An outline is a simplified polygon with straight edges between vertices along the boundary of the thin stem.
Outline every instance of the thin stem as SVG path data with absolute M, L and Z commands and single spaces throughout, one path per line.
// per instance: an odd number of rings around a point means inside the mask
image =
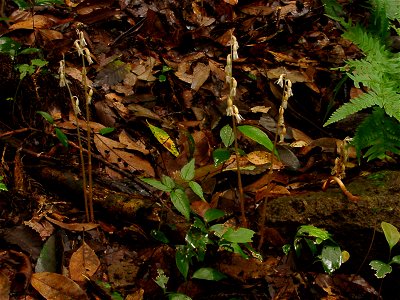
M 274 139 L 271 156 L 271 162 L 267 179 L 266 181 L 267 191 L 268 192 L 264 199 L 264 202 L 261 214 L 261 220 L 259 224 L 259 232 L 260 238 L 257 250 L 260 251 L 263 244 L 264 243 L 265 227 L 267 211 L 267 206 L 269 197 L 268 194 L 270 193 L 274 186 L 271 184 L 273 172 L 273 168 L 275 157 L 275 153 L 278 139 L 279 131 L 279 124 L 278 126 L 280 120 L 277 121 Z M 281 102 L 283 103 L 285 100 L 285 95 L 287 95 L 286 90 L 287 89 L 286 84 L 283 87 L 282 101 Z M 280 115 L 279 118 L 281 117 Z M 281 105 L 282 108 L 282 104 Z
M 82 82 L 84 87 L 85 101 L 86 116 L 87 136 L 88 144 L 87 142 L 88 158 L 88 189 L 87 205 L 89 209 L 88 221 L 93 223 L 94 219 L 93 198 L 93 187 L 92 166 L 92 162 L 91 155 L 92 157 L 91 144 L 91 138 L 90 117 L 89 96 L 87 87 L 85 59 L 84 55 L 82 55 Z M 86 185 L 85 188 L 86 190 Z
M 236 122 L 235 116 L 232 115 L 232 119 L 234 136 L 234 144 L 236 160 L 237 173 L 238 181 L 239 197 L 241 212 L 241 222 L 243 227 L 247 227 L 248 225 L 245 213 L 245 205 L 243 187 L 240 168 L 239 161 L 239 157 L 238 144 L 237 135 L 238 137 Z
M 83 193 L 84 197 L 85 211 L 86 218 L 89 222 L 89 217 L 88 196 L 86 187 L 87 185 L 86 172 L 85 167 L 85 163 L 84 159 L 83 152 L 82 140 L 80 132 L 80 127 L 78 117 L 77 109 L 75 109 L 76 103 L 74 103 L 74 98 L 71 91 L 70 87 L 67 81 L 66 82 L 66 86 L 68 90 L 70 97 L 76 123 L 77 129 L 78 143 L 80 156 L 82 175 Z M 63 59 L 64 61 L 64 57 L 63 55 Z

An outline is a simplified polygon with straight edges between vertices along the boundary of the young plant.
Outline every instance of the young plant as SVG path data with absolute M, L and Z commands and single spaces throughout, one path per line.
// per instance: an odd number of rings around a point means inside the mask
M 373 270 L 375 270 L 375 276 L 378 278 L 384 278 L 388 274 L 392 273 L 392 264 L 396 264 L 400 265 L 400 255 L 395 256 L 391 257 L 392 248 L 399 242 L 400 238 L 400 234 L 397 228 L 391 224 L 386 222 L 382 222 L 381 227 L 384 233 L 387 242 L 389 247 L 389 262 L 384 262 L 379 260 L 375 260 L 371 261 L 369 265 L 370 265 Z
M 60 87 L 67 87 L 69 93 L 72 106 L 77 127 L 77 132 L 82 174 L 84 200 L 86 217 L 88 222 L 94 222 L 93 193 L 92 164 L 91 138 L 90 115 L 90 106 L 93 94 L 93 89 L 89 87 L 86 76 L 87 72 L 86 67 L 86 60 L 89 65 L 93 63 L 90 51 L 87 45 L 83 32 L 77 29 L 77 34 L 78 38 L 74 41 L 74 46 L 78 54 L 82 59 L 82 82 L 85 98 L 85 115 L 87 138 L 87 173 L 86 171 L 85 162 L 83 154 L 83 149 L 82 140 L 80 132 L 80 126 L 78 121 L 78 117 L 81 113 L 79 106 L 79 101 L 78 97 L 73 95 L 69 85 L 70 83 L 67 79 L 65 71 L 65 62 L 64 58 L 60 61 L 59 74 L 59 83 Z
M 161 177 L 161 181 L 151 178 L 141 178 L 141 180 L 150 185 L 164 192 L 169 193 L 171 201 L 176 209 L 189 221 L 190 217 L 190 204 L 189 199 L 185 191 L 186 187 L 179 185 L 169 176 L 164 175 Z M 202 188 L 198 183 L 193 180 L 195 175 L 195 160 L 191 159 L 185 166 L 184 165 L 180 171 L 181 178 L 186 185 L 197 195 L 204 201 L 205 201 Z
M 255 231 L 244 228 L 239 228 L 235 229 L 227 227 L 223 224 L 217 224 L 210 226 L 209 223 L 224 216 L 223 212 L 217 209 L 209 209 L 203 216 L 204 222 L 198 217 L 194 217 L 194 220 L 185 237 L 186 245 L 177 245 L 175 258 L 177 267 L 186 280 L 190 266 L 195 258 L 199 262 L 203 262 L 209 245 L 216 245 L 220 248 L 229 251 L 248 257 L 242 248 L 243 246 L 252 253 L 252 255 L 258 257 L 249 244 L 252 240 Z M 193 180 L 195 173 L 195 162 L 193 158 L 180 170 L 181 178 L 183 182 L 183 186 L 175 182 L 171 177 L 164 175 L 158 180 L 151 178 L 142 178 L 141 180 L 150 185 L 164 192 L 168 193 L 174 207 L 189 221 L 190 219 L 190 202 L 185 190 L 189 188 L 200 198 L 205 201 L 201 186 Z M 225 275 L 211 268 L 201 268 L 193 273 L 193 278 L 218 281 L 226 277 Z M 152 236 L 163 242 L 168 242 L 167 238 L 161 231 L 153 231 Z
M 321 262 L 325 272 L 331 274 L 340 267 L 342 263 L 348 260 L 350 254 L 346 251 L 341 251 L 340 247 L 332 238 L 330 233 L 324 230 L 311 225 L 303 225 L 298 230 L 295 236 L 293 244 L 297 257 L 300 257 L 304 244 L 307 245 L 313 256 L 317 258 Z M 287 244 L 283 248 L 284 253 L 288 254 L 292 247 L 291 245 Z
M 209 223 L 223 216 L 223 212 L 217 209 L 209 209 L 204 216 L 204 222 L 196 216 L 192 225 L 185 236 L 186 245 L 177 245 L 176 260 L 176 264 L 179 270 L 186 280 L 189 270 L 189 268 L 192 263 L 194 258 L 199 262 L 203 262 L 207 251 L 207 247 L 211 245 L 216 245 L 221 249 L 239 254 L 245 258 L 249 257 L 245 252 L 242 247 L 244 247 L 251 252 L 253 256 L 260 258 L 258 253 L 253 250 L 250 245 L 255 231 L 241 227 L 235 229 L 222 224 L 215 224 L 210 226 Z M 192 278 L 216 281 L 226 278 L 226 276 L 213 268 L 201 268 L 194 272 Z
M 191 300 L 193 299 L 184 294 L 180 293 L 171 293 L 167 292 L 167 284 L 169 280 L 169 277 L 165 275 L 164 271 L 162 269 L 158 269 L 157 271 L 158 275 L 157 276 L 154 280 L 157 285 L 163 290 L 164 294 L 168 294 L 168 299 L 171 300 Z
M 64 147 L 68 148 L 68 139 L 67 137 L 61 129 L 57 127 L 51 115 L 46 112 L 42 111 L 37 111 L 37 113 L 41 115 L 47 122 L 53 126 L 54 130 L 55 133 L 58 139 Z
M 20 74 L 20 80 L 24 79 L 27 75 L 30 76 L 48 64 L 48 61 L 40 59 L 32 59 L 30 63 L 31 64 L 20 64 L 16 65 L 16 68 Z
M 371 15 L 368 28 L 358 24 L 354 25 L 351 21 L 347 21 L 343 18 L 344 13 L 341 6 L 334 0 L 322 0 L 327 15 L 340 23 L 344 30 L 343 37 L 349 40 L 358 46 L 365 56 L 359 60 L 348 60 L 346 66 L 340 68 L 347 76 L 353 80 L 355 87 L 359 88 L 363 87 L 364 92 L 359 96 L 346 103 L 337 109 L 326 122 L 325 126 L 343 119 L 352 114 L 368 108 L 374 108 L 373 112 L 358 126 L 353 141 L 359 158 L 363 149 L 370 148 L 364 155 L 368 160 L 389 158 L 391 153 L 400 155 L 400 138 L 398 134 L 400 130 L 400 76 L 398 71 L 400 67 L 400 53 L 391 52 L 390 43 L 390 22 L 400 20 L 400 1 L 369 0 Z M 398 30 L 394 32 L 399 34 Z

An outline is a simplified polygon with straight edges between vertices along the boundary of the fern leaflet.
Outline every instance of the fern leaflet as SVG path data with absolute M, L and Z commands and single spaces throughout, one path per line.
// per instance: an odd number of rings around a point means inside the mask
M 379 108 L 375 108 L 372 114 L 367 117 L 358 127 L 352 143 L 355 147 L 359 158 L 362 149 L 370 147 L 364 155 L 367 159 L 369 161 L 376 158 L 383 159 L 390 157 L 389 152 L 396 154 L 400 154 L 400 123 L 393 118 L 388 117 L 383 109 Z

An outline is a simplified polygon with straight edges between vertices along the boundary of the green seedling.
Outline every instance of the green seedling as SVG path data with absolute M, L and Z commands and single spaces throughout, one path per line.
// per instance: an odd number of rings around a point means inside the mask
M 176 246 L 176 252 L 175 259 L 177 268 L 186 280 L 189 272 L 189 268 L 195 258 L 199 262 L 203 262 L 206 255 L 208 246 L 213 245 L 225 250 L 240 254 L 244 257 L 248 257 L 245 250 L 249 251 L 252 255 L 259 258 L 259 254 L 254 251 L 250 245 L 255 231 L 245 228 L 241 228 L 235 229 L 227 227 L 223 224 L 215 224 L 210 227 L 210 223 L 224 216 L 224 212 L 217 209 L 209 209 L 204 215 L 202 220 L 197 217 L 193 217 L 193 222 L 186 234 L 185 238 L 186 244 Z M 179 184 L 170 177 L 163 175 L 160 180 L 149 178 L 142 178 L 141 180 L 161 191 L 168 193 L 173 206 L 185 217 L 187 221 L 190 221 L 190 202 L 185 190 L 190 189 L 200 198 L 205 201 L 202 188 L 194 179 L 195 175 L 195 162 L 192 158 L 180 171 L 180 175 L 183 183 Z M 211 268 L 201 268 L 193 274 L 194 278 L 208 280 L 221 280 L 226 276 Z M 168 239 L 161 231 L 155 230 L 150 233 L 154 238 L 164 243 L 169 243 Z
M 388 274 L 392 273 L 392 266 L 390 265 L 396 264 L 400 265 L 400 255 L 391 257 L 391 256 L 392 248 L 399 242 L 400 238 L 400 234 L 397 228 L 391 224 L 386 222 L 382 222 L 381 227 L 384 233 L 387 242 L 389 247 L 389 256 L 391 258 L 388 262 L 384 262 L 380 260 L 375 260 L 371 261 L 369 265 L 370 265 L 373 270 L 375 270 L 375 276 L 378 278 L 384 278 Z
M 342 251 L 340 247 L 332 238 L 330 233 L 323 229 L 321 229 L 311 225 L 303 225 L 298 230 L 294 239 L 293 246 L 297 256 L 300 257 L 305 243 L 314 257 L 321 262 L 325 272 L 331 274 L 340 267 L 342 263 L 348 260 L 349 256 L 348 251 Z M 283 250 L 287 255 L 292 248 L 292 246 L 288 244 L 283 247 Z

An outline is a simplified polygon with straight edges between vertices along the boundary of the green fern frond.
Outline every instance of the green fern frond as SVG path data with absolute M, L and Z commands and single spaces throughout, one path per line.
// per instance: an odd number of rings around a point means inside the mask
M 374 9 L 383 9 L 387 18 L 391 20 L 399 20 L 400 18 L 400 1 L 396 0 L 370 0 L 371 3 Z
M 375 106 L 379 103 L 377 103 L 378 96 L 372 91 L 363 94 L 356 98 L 354 98 L 349 102 L 346 103 L 340 107 L 332 114 L 328 120 L 323 126 L 327 126 L 343 119 L 350 115 L 367 108 Z
M 343 37 L 349 40 L 358 46 L 362 52 L 372 56 L 386 54 L 384 55 L 389 55 L 390 53 L 386 48 L 386 47 L 379 38 L 379 37 L 369 32 L 363 27 L 360 25 L 356 25 L 352 26 L 346 26 L 346 30 L 343 35 Z
M 389 157 L 389 153 L 400 154 L 400 125 L 398 121 L 386 115 L 384 110 L 380 108 L 376 108 L 371 115 L 368 116 L 358 127 L 352 143 L 355 147 L 358 155 L 356 156 L 360 157 L 361 151 L 364 149 L 370 147 L 364 156 L 369 161 L 377 158 L 380 159 L 384 159 Z

